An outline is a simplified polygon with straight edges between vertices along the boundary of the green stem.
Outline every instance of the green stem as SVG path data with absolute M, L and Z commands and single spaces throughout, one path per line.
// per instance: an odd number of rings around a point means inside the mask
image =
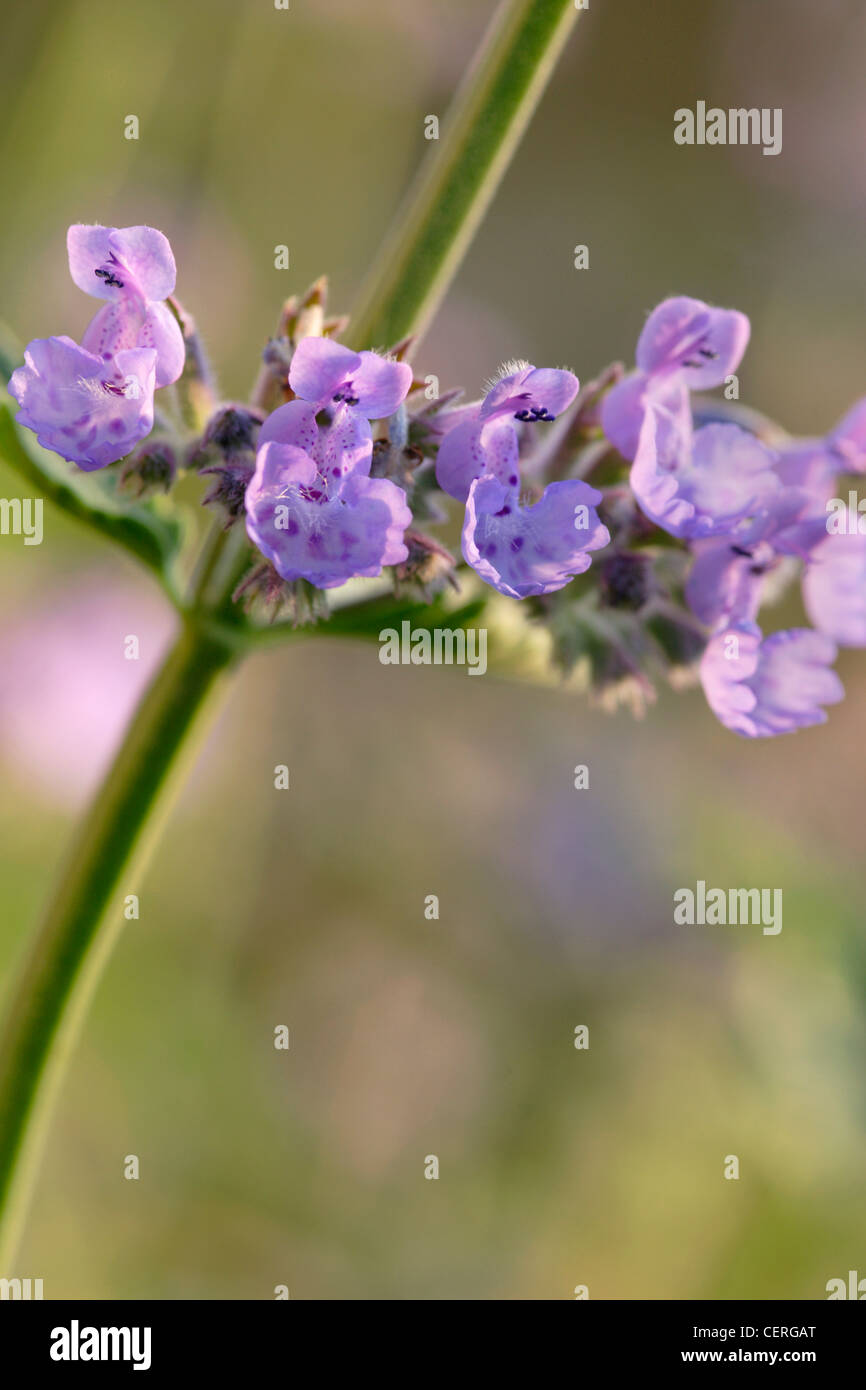
M 244 535 L 209 540 L 178 640 L 136 712 L 125 742 L 77 837 L 56 894 L 24 964 L 0 1041 L 0 1276 L 9 1277 L 52 1105 L 78 1032 L 122 922 L 121 906 L 155 839 L 192 748 L 191 736 L 221 675 L 250 643 L 238 625 L 231 631 L 231 595 L 249 560 Z M 352 340 L 360 346 L 385 345 L 423 331 L 447 289 L 538 100 L 578 12 L 572 0 L 505 0 L 456 98 L 438 150 L 424 171 L 377 264 L 352 327 Z M 124 516 L 96 516 L 63 485 L 36 475 L 24 460 L 21 470 L 58 502 L 126 544 L 161 573 L 170 550 L 161 535 L 143 536 Z
M 360 303 L 352 316 L 347 341 L 356 348 L 387 347 L 409 335 L 422 336 L 456 272 L 542 94 L 579 11 L 572 0 L 503 0 L 443 123 L 443 137 L 428 162 L 424 164 L 362 290 Z
M 192 735 L 219 677 L 232 660 L 232 650 L 211 634 L 186 624 L 139 707 L 125 742 L 75 840 L 56 893 L 24 963 L 0 1042 L 0 1275 L 9 1277 L 40 1155 L 47 1119 L 76 1037 L 105 964 L 122 925 L 123 898 L 132 891 L 183 774 L 183 767 L 193 751 Z

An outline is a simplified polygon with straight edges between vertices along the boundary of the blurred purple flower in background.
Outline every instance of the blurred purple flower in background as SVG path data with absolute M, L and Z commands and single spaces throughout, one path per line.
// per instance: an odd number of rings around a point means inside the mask
M 63 806 L 77 805 L 93 790 L 120 741 L 137 702 L 166 652 L 176 624 L 171 611 L 149 587 L 119 583 L 115 572 L 94 571 L 72 587 L 57 588 L 20 606 L 16 616 L 2 623 L 3 668 L 0 677 L 0 745 L 4 759 L 17 770 L 22 782 L 47 800 Z M 138 659 L 126 659 L 126 638 L 133 634 L 138 640 Z

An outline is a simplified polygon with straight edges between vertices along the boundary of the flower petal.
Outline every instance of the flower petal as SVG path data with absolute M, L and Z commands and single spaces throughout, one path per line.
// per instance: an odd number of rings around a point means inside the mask
M 519 485 L 519 445 L 517 433 L 512 419 L 495 418 L 486 422 L 470 420 L 456 427 L 447 434 L 440 445 L 436 465 L 437 482 L 443 491 L 463 502 L 467 500 L 472 482 L 482 475 L 493 475 L 506 487 L 513 488 Z
M 331 402 L 353 372 L 357 372 L 361 365 L 361 355 L 327 337 L 304 337 L 298 342 L 293 355 L 289 375 L 289 384 L 296 395 L 303 400 L 320 407 Z
M 182 374 L 185 360 L 185 344 L 180 326 L 174 315 L 166 304 L 154 301 L 150 304 L 138 338 L 137 347 L 152 347 L 157 351 L 156 388 L 172 385 Z
M 863 398 L 852 407 L 829 435 L 826 442 L 840 457 L 845 470 L 861 473 L 866 472 L 866 398 Z
M 361 365 L 352 377 L 352 394 L 357 400 L 357 409 L 370 420 L 387 418 L 395 412 L 406 396 L 412 383 L 412 369 L 409 364 L 389 359 L 370 351 L 361 351 Z
M 644 397 L 649 382 L 645 373 L 636 371 L 627 375 L 607 392 L 603 398 L 601 409 L 601 422 L 604 433 L 624 457 L 630 461 L 634 459 L 645 415 Z
M 76 285 L 87 293 L 100 298 L 111 299 L 123 293 L 136 293 L 146 300 L 162 301 L 175 290 L 176 268 L 170 244 L 164 234 L 156 229 L 142 225 L 119 229 L 95 225 L 75 224 L 68 229 L 67 238 L 70 272 Z M 111 278 L 120 281 L 119 285 L 111 284 Z
M 631 486 L 643 511 L 662 528 L 679 537 L 695 538 L 733 531 L 736 525 L 767 509 L 783 488 L 774 469 L 775 456 L 750 433 L 733 425 L 706 425 L 691 435 L 690 423 L 681 417 L 673 417 L 650 402 L 631 473 Z
M 813 552 L 803 579 L 803 599 L 809 619 L 817 629 L 844 647 L 866 647 L 866 536 L 858 531 L 859 516 L 855 509 L 850 509 L 848 533 L 826 534 Z
M 697 541 L 694 546 L 694 559 L 685 587 L 685 596 L 690 609 L 701 622 L 713 627 L 724 618 L 729 623 L 754 621 L 759 608 L 764 575 L 756 573 L 751 557 L 734 548 L 729 537 L 720 537 Z
M 124 350 L 107 363 L 65 336 L 31 341 L 25 353 L 25 364 L 13 373 L 8 390 L 19 403 L 18 422 L 36 432 L 39 443 L 88 471 L 101 468 L 124 457 L 134 445 L 150 433 L 153 423 L 153 398 L 156 356 L 152 349 Z
M 677 536 L 689 535 L 695 524 L 695 506 L 679 492 L 679 475 L 687 466 L 693 447 L 690 411 L 681 409 L 671 412 L 664 403 L 648 401 L 630 474 L 631 488 L 644 514 L 670 533 Z
M 517 415 L 528 418 L 533 415 L 549 420 L 556 418 L 571 403 L 579 389 L 578 379 L 572 372 L 562 369 L 538 368 L 523 362 L 516 370 L 501 377 L 487 393 L 482 404 L 480 414 L 482 419 L 489 419 L 501 414 Z
M 369 475 L 372 461 L 372 436 L 368 420 L 357 411 L 346 406 L 340 406 L 334 414 L 329 426 L 320 430 L 314 453 L 321 475 L 327 480 L 328 490 L 332 493 L 341 487 L 344 479 L 353 474 Z
M 516 488 L 505 487 L 495 476 L 485 475 L 473 482 L 468 499 L 461 543 L 465 559 L 488 584 L 507 596 L 521 598 L 552 592 L 565 586 L 576 575 L 588 569 L 592 559 L 588 552 L 608 544 L 610 536 L 594 509 L 603 496 L 587 484 L 576 480 L 551 483 L 535 506 L 520 507 Z
M 838 676 L 828 668 L 836 658 L 836 646 L 826 635 L 805 628 L 779 632 L 762 641 L 760 630 L 752 623 L 737 624 L 711 638 L 701 662 L 700 677 L 708 703 L 723 725 L 747 737 L 768 737 L 825 722 L 827 717 L 822 706 L 841 701 L 845 694 Z
M 88 351 L 105 359 L 123 350 L 138 348 L 152 348 L 157 352 L 156 383 L 157 388 L 172 384 L 182 374 L 185 358 L 185 347 L 182 333 L 177 321 L 166 304 L 154 302 L 147 305 L 135 296 L 121 296 L 104 305 L 91 320 L 82 338 L 82 346 Z
M 261 427 L 258 437 L 258 448 L 261 449 L 266 442 L 273 441 L 294 446 L 304 450 L 312 455 L 318 440 L 318 428 L 316 422 L 316 408 L 302 400 L 290 402 L 280 407 L 267 416 Z
M 741 360 L 750 336 L 749 319 L 739 311 L 718 309 L 689 297 L 675 297 L 664 301 L 650 314 L 638 341 L 635 359 L 639 368 L 646 373 L 681 373 L 690 389 L 706 389 L 723 383 L 727 375 L 735 371 Z
M 352 577 L 379 575 L 383 565 L 399 563 L 408 555 L 402 535 L 412 520 L 402 489 L 385 479 L 371 479 L 355 472 L 348 476 L 339 495 L 327 499 L 318 489 L 319 476 L 314 460 L 294 446 L 270 441 L 260 448 L 254 478 L 246 493 L 247 531 L 252 541 L 287 581 L 303 578 L 321 588 L 335 587 Z

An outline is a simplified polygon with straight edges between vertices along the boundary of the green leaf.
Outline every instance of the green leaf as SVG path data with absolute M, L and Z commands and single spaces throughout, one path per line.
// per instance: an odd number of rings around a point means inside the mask
M 181 545 L 185 531 L 183 520 L 160 499 L 143 503 L 130 503 L 116 493 L 116 475 L 73 473 L 69 464 L 40 446 L 33 437 L 17 428 L 9 404 L 0 399 L 0 457 L 27 485 L 65 512 L 133 553 L 167 584 L 171 564 Z
M 485 610 L 485 598 L 476 598 L 456 608 L 447 606 L 440 598 L 426 604 L 386 595 L 336 609 L 328 618 L 310 625 L 297 625 L 291 621 L 282 621 L 258 628 L 247 629 L 251 641 L 257 645 L 271 645 L 293 637 L 324 636 L 343 636 L 361 638 L 377 637 L 384 628 L 399 626 L 404 619 L 410 621 L 414 630 L 455 629 L 466 627 Z
M 324 635 L 366 636 L 379 633 L 384 627 L 398 626 L 404 620 L 410 621 L 415 629 L 449 628 L 454 629 L 464 627 L 475 619 L 485 608 L 484 599 L 475 599 L 457 608 L 448 608 L 439 600 L 426 604 L 386 597 L 335 611 L 318 629 Z

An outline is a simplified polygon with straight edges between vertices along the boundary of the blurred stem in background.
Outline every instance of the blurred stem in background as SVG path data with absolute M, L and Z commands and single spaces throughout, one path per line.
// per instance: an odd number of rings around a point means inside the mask
M 51 1110 L 79 1029 L 123 921 L 120 904 L 136 883 L 194 748 L 193 738 L 222 675 L 244 654 L 240 630 L 223 623 L 238 576 L 233 564 L 223 578 L 220 563 L 232 545 L 220 539 L 218 521 L 206 547 L 178 640 L 135 713 L 125 741 L 73 843 L 68 863 L 17 981 L 0 1041 L 0 1275 L 10 1278 Z M 546 84 L 578 12 L 573 0 L 503 0 L 445 121 L 442 142 L 422 172 L 368 281 L 349 337 L 356 346 L 386 345 L 425 329 L 452 280 Z

